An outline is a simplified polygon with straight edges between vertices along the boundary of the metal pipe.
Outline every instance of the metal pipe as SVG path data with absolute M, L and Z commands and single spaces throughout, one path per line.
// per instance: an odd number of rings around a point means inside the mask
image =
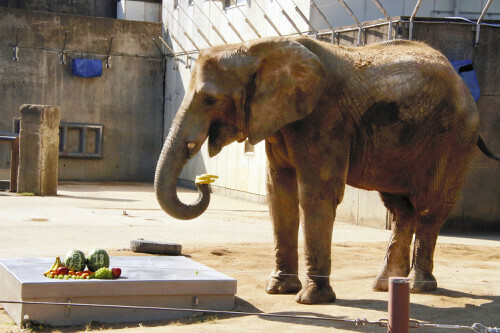
M 369 25 L 363 26 L 364 29 L 381 26 L 389 24 L 391 22 L 384 22 L 380 23 L 377 23 Z M 335 32 L 340 33 L 344 32 L 353 31 L 359 30 L 359 27 L 355 27 L 351 28 L 347 28 L 343 29 L 335 30 Z M 320 31 L 319 34 L 322 35 L 328 34 L 331 32 L 327 30 L 323 31 Z M 402 22 L 404 22 L 400 20 L 397 21 L 392 23 Z
M 170 53 L 171 51 L 172 56 L 176 57 L 175 53 L 171 47 L 164 41 L 162 37 L 158 36 L 160 37 L 158 37 L 160 40 L 169 51 Z M 154 41 L 154 38 L 153 39 Z
M 275 24 L 272 21 L 267 15 L 266 13 L 257 1 L 258 0 L 254 0 L 254 2 L 257 6 L 263 12 L 264 16 L 264 17 L 271 26 L 276 32 L 279 36 L 283 36 L 282 35 Z
M 178 39 L 170 32 L 170 35 L 182 50 L 185 55 L 188 56 L 188 52 L 186 50 L 182 45 Z
M 227 20 L 228 24 L 233 31 L 239 38 L 242 41 L 240 42 L 245 42 L 245 41 L 237 30 L 234 26 L 230 21 L 229 19 L 224 13 L 221 8 L 218 7 L 217 4 L 214 3 L 214 5 L 225 18 Z M 213 3 L 214 0 L 210 0 L 210 3 Z
M 297 32 L 300 35 L 302 35 L 302 33 L 295 23 L 288 14 L 282 6 L 278 0 L 275 0 L 276 2 L 282 10 L 282 13 L 292 26 Z
M 106 57 L 106 68 L 111 68 L 111 48 L 114 36 L 115 35 L 111 35 L 108 50 Z
M 492 0 L 489 0 L 486 4 L 476 24 L 476 28 L 475 41 L 474 46 L 477 47 L 479 43 L 479 39 L 481 22 L 483 19 L 492 2 Z
M 354 14 L 350 8 L 345 2 L 344 0 L 338 0 L 340 3 L 344 8 L 347 12 L 349 16 L 353 19 L 358 26 L 361 26 L 361 24 L 360 22 Z
M 185 34 L 186 38 L 188 38 L 197 51 L 200 52 L 200 50 L 194 41 L 189 35 L 190 34 L 186 34 L 188 33 L 184 31 L 184 36 Z
M 168 9 L 169 8 L 164 7 L 165 9 L 170 15 L 177 24 L 184 32 L 184 34 L 189 40 L 198 52 L 199 52 L 199 49 L 192 38 L 191 38 L 187 32 L 183 27 L 183 26 Z M 187 53 L 181 45 L 179 41 L 171 34 L 174 39 L 184 52 L 187 56 Z
M 186 16 L 193 24 L 197 29 L 197 31 L 202 37 L 211 48 L 212 46 L 212 45 L 209 40 L 206 36 L 201 30 L 197 24 L 195 22 L 183 8 L 179 3 L 178 9 L 179 7 Z
M 388 40 L 392 40 L 392 20 L 391 18 L 382 5 L 379 1 L 380 0 L 373 0 L 373 1 L 389 22 L 388 33 Z
M 65 49 L 67 40 L 68 30 L 65 30 L 65 34 L 63 46 L 62 50 L 60 54 L 60 63 L 62 64 L 66 64 L 66 54 Z
M 16 31 L 16 38 L 15 45 L 13 45 L 13 61 L 17 61 L 19 60 L 18 56 L 19 52 L 18 42 L 18 38 L 20 27 L 21 26 L 17 26 Z
M 394 277 L 389 278 L 389 291 L 388 314 L 388 333 L 409 333 L 409 319 L 410 297 L 410 278 Z
M 258 38 L 262 38 L 258 31 L 248 18 L 241 9 L 235 1 L 236 0 L 231 0 L 234 5 L 240 12 L 245 18 L 245 21 L 250 27 L 258 37 Z
M 295 9 L 299 15 L 308 25 L 311 30 L 315 33 L 317 33 L 317 30 L 314 28 L 309 20 L 301 10 L 295 2 L 295 1 L 292 0 L 293 5 L 294 3 Z
M 334 30 L 333 26 L 330 24 L 326 17 L 320 9 L 313 0 L 311 0 L 311 5 L 317 12 L 325 23 L 326 23 L 330 30 Z
M 215 26 L 210 19 L 205 13 L 196 3 L 196 1 L 191 2 L 197 7 L 200 11 L 207 19 L 211 25 L 211 27 L 217 34 L 222 41 L 226 44 L 228 44 L 228 43 L 221 33 Z
M 413 21 L 417 13 L 420 6 L 422 0 L 418 0 L 415 7 L 413 12 L 410 18 L 409 29 L 409 40 L 412 40 L 413 36 Z
M 358 46 L 361 45 L 361 37 L 363 29 L 362 23 L 359 21 L 350 8 L 345 2 L 344 0 L 339 0 L 340 3 L 351 17 L 356 23 L 359 26 L 358 31 Z

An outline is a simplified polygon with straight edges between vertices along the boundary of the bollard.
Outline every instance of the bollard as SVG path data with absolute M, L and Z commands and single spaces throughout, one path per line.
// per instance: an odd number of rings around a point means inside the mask
M 409 333 L 409 318 L 410 296 L 410 279 L 401 277 L 391 277 L 389 281 L 389 291 L 388 314 L 388 333 Z
M 18 193 L 29 192 L 39 195 L 57 195 L 58 169 L 59 137 L 60 110 L 58 106 L 31 105 L 22 105 L 20 111 L 21 116 L 19 142 L 19 168 L 17 190 Z

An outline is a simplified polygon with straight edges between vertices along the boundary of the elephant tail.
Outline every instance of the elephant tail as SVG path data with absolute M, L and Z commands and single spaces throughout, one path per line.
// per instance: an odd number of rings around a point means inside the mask
M 477 144 L 478 148 L 488 157 L 494 160 L 499 161 L 500 161 L 500 157 L 493 154 L 486 145 L 486 144 L 482 138 L 483 137 L 479 136 Z

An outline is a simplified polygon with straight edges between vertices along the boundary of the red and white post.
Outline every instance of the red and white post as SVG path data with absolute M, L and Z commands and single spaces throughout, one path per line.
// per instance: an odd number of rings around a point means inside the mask
M 388 333 L 409 333 L 409 318 L 410 296 L 410 279 L 401 277 L 391 277 L 389 281 L 389 290 L 388 313 Z

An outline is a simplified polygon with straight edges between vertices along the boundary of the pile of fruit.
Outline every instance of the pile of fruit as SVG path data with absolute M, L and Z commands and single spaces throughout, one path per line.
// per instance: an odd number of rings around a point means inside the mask
M 78 250 L 72 250 L 67 253 L 63 261 L 61 261 L 60 257 L 57 257 L 52 267 L 44 273 L 44 276 L 55 279 L 109 279 L 121 277 L 121 268 L 113 268 L 109 269 L 109 256 L 104 249 L 94 249 L 86 257 L 82 251 Z M 88 270 L 84 270 L 86 266 Z

